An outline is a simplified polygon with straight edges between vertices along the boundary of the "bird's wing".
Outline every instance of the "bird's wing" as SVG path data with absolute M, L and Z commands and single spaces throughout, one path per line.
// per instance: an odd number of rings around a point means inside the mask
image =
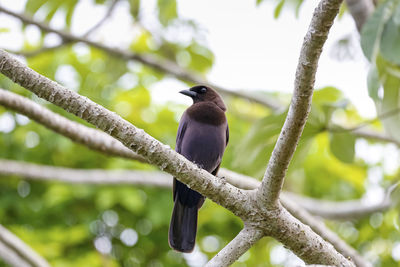
M 187 113 L 184 113 L 180 121 L 178 128 L 176 140 L 176 144 L 175 151 L 181 154 L 181 149 L 182 143 L 187 126 L 188 122 L 188 120 L 186 114 Z
M 179 124 L 177 133 L 176 142 L 175 151 L 181 154 L 181 151 L 182 143 L 186 129 L 187 128 L 188 120 L 185 112 L 182 117 Z M 173 182 L 173 199 L 175 199 L 176 189 L 176 180 L 174 177 Z

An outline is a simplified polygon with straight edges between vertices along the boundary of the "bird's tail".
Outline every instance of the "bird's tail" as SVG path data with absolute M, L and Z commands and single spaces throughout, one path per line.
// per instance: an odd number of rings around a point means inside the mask
M 168 238 L 170 247 L 178 251 L 187 253 L 192 251 L 194 247 L 195 243 L 197 228 L 198 206 L 194 205 L 189 206 L 181 203 L 177 197 L 175 200 L 172 216 L 169 230 L 169 234 Z

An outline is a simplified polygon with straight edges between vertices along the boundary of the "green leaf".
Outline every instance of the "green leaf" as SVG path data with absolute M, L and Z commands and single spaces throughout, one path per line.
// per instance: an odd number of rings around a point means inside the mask
M 66 13 L 66 24 L 69 28 L 71 25 L 71 23 L 72 17 L 74 13 L 75 7 L 78 2 L 78 0 L 71 0 L 65 3 Z
M 130 12 L 133 17 L 134 18 L 136 19 L 138 17 L 140 8 L 140 0 L 129 0 L 130 8 Z
M 400 30 L 399 26 L 395 23 L 393 18 L 387 22 L 387 23 L 384 28 L 384 30 L 382 35 L 380 51 L 381 51 L 383 57 L 387 60 L 394 63 L 399 64 L 400 64 Z
M 355 142 L 356 140 L 355 136 L 347 132 L 340 132 L 336 133 L 331 133 L 330 136 L 330 149 L 333 154 L 336 158 L 345 163 L 351 163 L 354 161 L 355 149 Z
M 391 63 L 387 61 L 382 57 L 378 55 L 377 60 L 377 67 L 380 79 L 382 82 L 384 90 L 384 96 L 381 105 L 377 105 L 379 114 L 390 112 L 400 108 L 400 67 Z M 398 140 L 400 140 L 400 114 L 398 113 L 382 120 L 385 129 L 389 135 Z
M 280 1 L 276 7 L 275 6 L 274 13 L 274 17 L 276 20 L 279 16 L 281 12 L 283 6 L 285 2 L 285 0 L 280 0 Z
M 394 23 L 398 26 L 400 26 L 400 5 L 399 6 L 398 4 L 396 8 L 393 15 L 393 19 Z
M 378 91 L 381 85 L 377 69 L 375 65 L 371 65 L 371 66 L 368 73 L 367 80 L 367 84 L 369 97 L 370 97 L 375 101 L 376 101 L 380 100 L 378 95 Z
M 45 0 L 29 0 L 28 2 L 27 0 L 25 7 L 25 11 L 32 15 L 34 15 L 43 5 L 47 3 L 47 1 Z
M 393 1 L 387 1 L 379 6 L 366 22 L 362 29 L 361 36 L 361 46 L 365 56 L 371 61 L 375 61 L 374 60 L 379 50 L 380 43 L 385 24 L 389 19 L 391 15 L 392 11 L 392 7 Z
M 165 26 L 170 23 L 170 21 L 176 18 L 177 16 L 177 5 L 176 0 L 158 0 L 158 4 L 159 18 L 161 23 Z

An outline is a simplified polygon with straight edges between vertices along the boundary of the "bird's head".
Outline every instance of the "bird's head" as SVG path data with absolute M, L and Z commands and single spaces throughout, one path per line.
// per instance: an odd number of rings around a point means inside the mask
M 211 102 L 215 104 L 224 111 L 226 111 L 226 107 L 220 95 L 213 89 L 207 86 L 199 85 L 200 86 L 195 86 L 193 87 L 188 90 L 184 90 L 180 91 L 180 93 L 190 97 L 193 99 L 193 103 L 204 102 Z

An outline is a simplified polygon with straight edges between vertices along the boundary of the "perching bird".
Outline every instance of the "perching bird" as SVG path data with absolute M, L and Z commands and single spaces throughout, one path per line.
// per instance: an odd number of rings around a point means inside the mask
M 176 151 L 200 167 L 214 175 L 218 172 L 223 154 L 229 139 L 229 131 L 225 113 L 226 107 L 221 97 L 212 88 L 205 86 L 196 86 L 184 91 L 179 92 L 192 98 L 194 103 L 184 112 L 180 121 L 176 141 Z M 189 188 L 184 184 L 174 178 L 173 187 L 173 192 L 174 206 L 169 231 L 169 245 L 174 249 L 181 252 L 191 252 L 194 248 L 197 229 L 197 224 L 198 210 L 204 202 L 205 198 L 199 193 Z

